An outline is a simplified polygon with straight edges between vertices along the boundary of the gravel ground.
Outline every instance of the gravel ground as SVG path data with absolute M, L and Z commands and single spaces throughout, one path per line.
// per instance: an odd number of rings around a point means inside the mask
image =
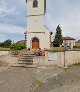
M 35 92 L 80 92 L 80 68 L 70 67 L 72 68 L 67 69 L 62 72 L 56 77 L 51 78 L 47 80 L 47 82 L 42 84 Z
M 3 66 L 8 66 L 8 63 L 7 62 L 3 60 L 3 56 L 0 56 L 0 67 Z
M 16 67 L 12 67 L 7 70 L 3 72 L 0 72 L 0 92 L 31 92 L 31 86 L 35 78 L 35 68 L 28 68 Z

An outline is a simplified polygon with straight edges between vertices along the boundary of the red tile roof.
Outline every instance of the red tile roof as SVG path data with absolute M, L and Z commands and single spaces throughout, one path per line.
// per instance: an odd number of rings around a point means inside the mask
M 68 37 L 63 37 L 63 40 L 74 40 L 76 39 L 66 36 Z
M 20 43 L 25 44 L 26 42 L 26 40 L 21 40 Z

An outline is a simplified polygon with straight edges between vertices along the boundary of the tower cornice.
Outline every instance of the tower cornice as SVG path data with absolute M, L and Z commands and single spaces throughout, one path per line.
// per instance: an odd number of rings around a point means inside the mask
M 26 17 L 38 16 L 43 16 L 45 14 L 40 14 L 36 15 L 29 15 Z

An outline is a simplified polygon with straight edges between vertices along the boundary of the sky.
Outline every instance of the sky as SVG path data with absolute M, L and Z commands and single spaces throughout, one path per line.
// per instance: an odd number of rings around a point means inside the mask
M 60 24 L 62 31 L 62 35 L 65 36 L 70 36 L 78 40 L 79 38 L 80 40 L 80 0 L 47 0 L 47 8 L 45 18 L 45 24 L 48 28 L 49 30 L 53 32 L 53 39 L 56 31 L 56 29 L 57 25 Z M 0 42 L 1 42 L 7 39 L 11 39 L 13 41 L 23 40 L 25 37 L 24 38 L 24 33 L 27 29 L 27 16 L 26 18 L 27 14 L 26 1 L 24 0 L 0 0 Z

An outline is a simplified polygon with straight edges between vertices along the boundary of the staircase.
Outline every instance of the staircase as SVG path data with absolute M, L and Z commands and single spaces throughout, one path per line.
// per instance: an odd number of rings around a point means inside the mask
M 23 55 L 19 56 L 18 63 L 11 66 L 15 67 L 19 67 L 30 68 L 35 68 L 37 66 L 33 64 L 33 58 L 36 56 L 33 54 L 21 54 Z
M 19 60 L 19 64 L 21 64 L 32 65 L 33 63 L 33 58 L 36 56 L 33 54 L 22 54 L 22 56 L 20 56 Z

